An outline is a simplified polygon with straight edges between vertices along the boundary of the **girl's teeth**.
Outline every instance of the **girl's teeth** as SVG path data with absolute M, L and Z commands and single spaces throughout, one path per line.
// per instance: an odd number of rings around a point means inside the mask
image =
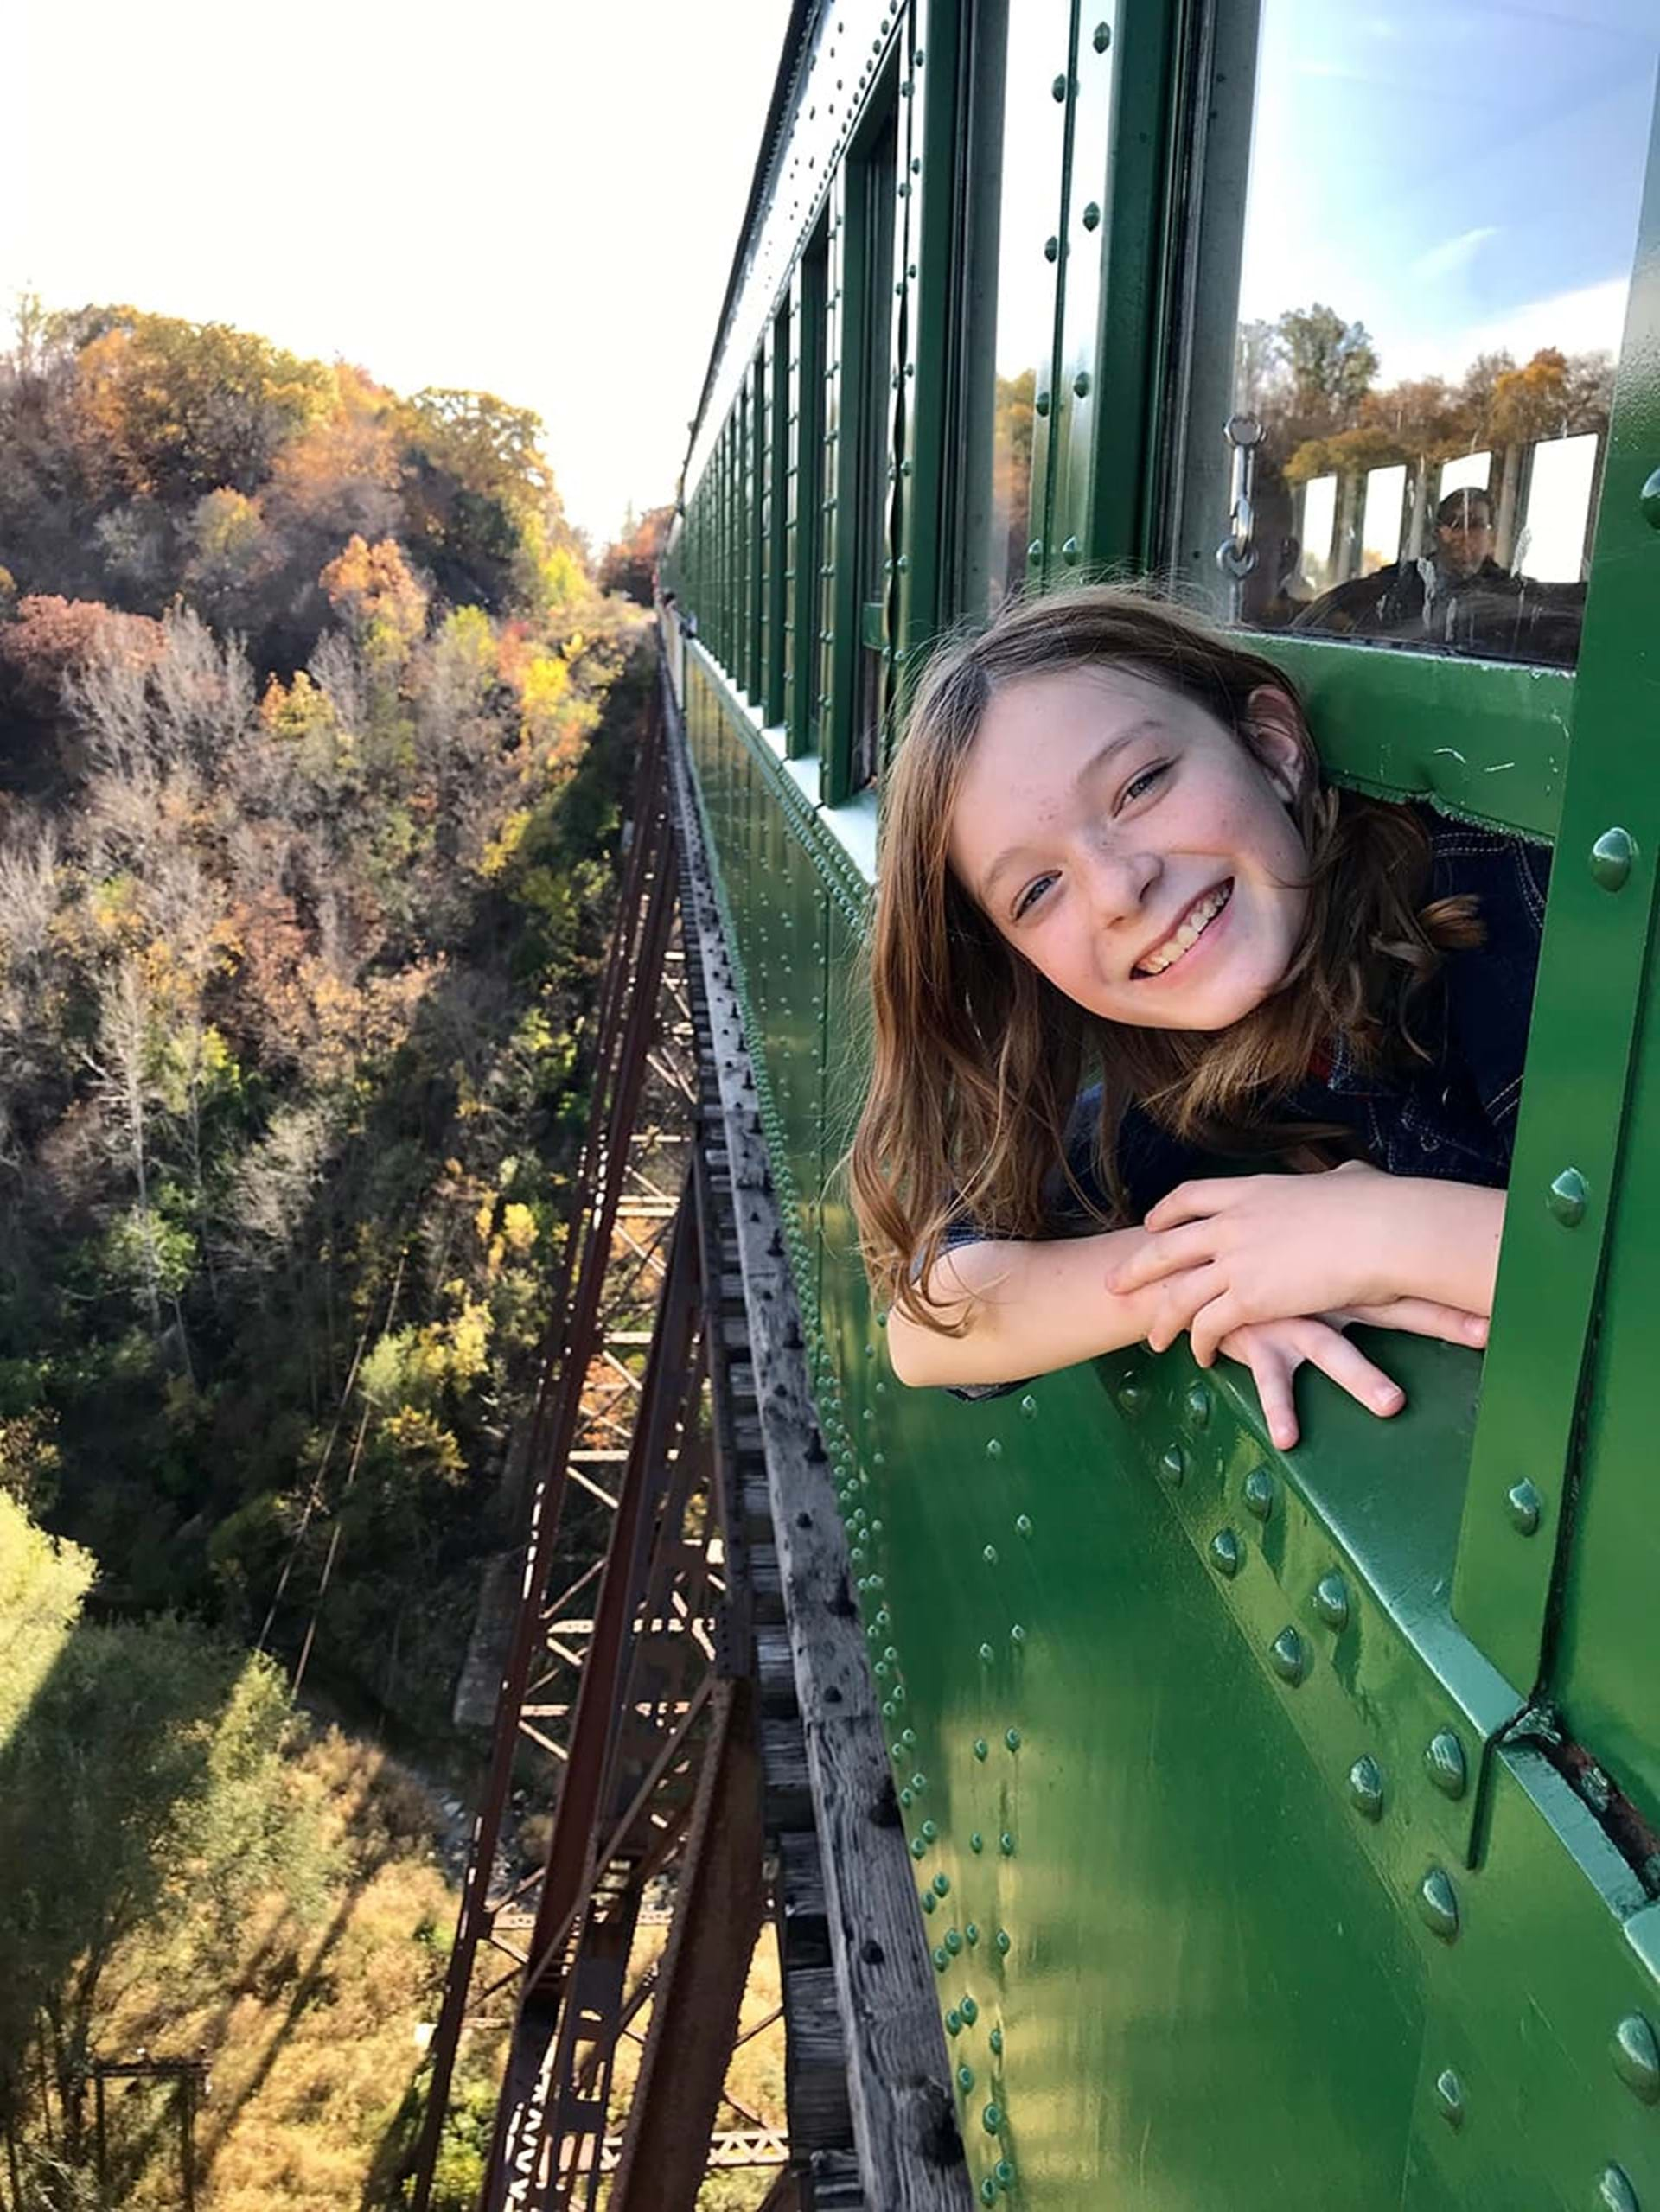
M 1232 885 L 1223 886 L 1195 905 L 1178 931 L 1141 963 L 1140 972 L 1145 974 L 1158 974 L 1178 959 L 1195 941 L 1227 902 Z

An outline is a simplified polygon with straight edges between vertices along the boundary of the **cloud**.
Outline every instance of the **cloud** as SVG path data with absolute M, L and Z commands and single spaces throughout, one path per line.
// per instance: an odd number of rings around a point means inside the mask
M 1464 272 L 1484 242 L 1500 234 L 1500 226 L 1477 226 L 1446 240 L 1415 258 L 1409 266 L 1409 275 L 1421 279 L 1433 281 Z

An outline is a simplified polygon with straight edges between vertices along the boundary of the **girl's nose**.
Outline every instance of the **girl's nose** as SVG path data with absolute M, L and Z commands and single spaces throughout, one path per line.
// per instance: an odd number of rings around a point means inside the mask
M 1141 910 L 1162 870 L 1156 856 L 1144 853 L 1128 854 L 1119 852 L 1097 852 L 1092 858 L 1090 878 L 1092 899 L 1099 920 L 1104 923 L 1124 920 Z

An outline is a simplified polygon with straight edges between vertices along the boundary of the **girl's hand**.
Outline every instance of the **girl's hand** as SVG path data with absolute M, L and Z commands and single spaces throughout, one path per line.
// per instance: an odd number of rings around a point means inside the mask
M 1199 1365 L 1210 1366 L 1224 1336 L 1242 1326 L 1338 1310 L 1394 1309 L 1389 1324 L 1479 1344 L 1472 1316 L 1491 1308 L 1491 1278 L 1503 1213 L 1503 1193 L 1388 1175 L 1353 1162 L 1324 1174 L 1256 1176 L 1185 1182 L 1149 1211 L 1140 1246 L 1108 1273 L 1107 1288 L 1120 1294 L 1164 1284 L 1159 1333 L 1166 1344 L 1179 1332 L 1169 1321 L 1181 1315 Z M 1443 1286 L 1467 1296 L 1468 1304 L 1432 1299 L 1433 1319 L 1410 1294 Z
M 1294 1446 L 1299 1438 L 1293 1386 L 1296 1369 L 1304 1363 L 1313 1364 L 1370 1411 L 1383 1418 L 1397 1413 L 1406 1403 L 1403 1391 L 1331 1325 L 1332 1320 L 1308 1317 L 1242 1325 L 1229 1332 L 1218 1348 L 1225 1355 L 1249 1367 L 1254 1380 L 1272 1444 L 1282 1451 Z

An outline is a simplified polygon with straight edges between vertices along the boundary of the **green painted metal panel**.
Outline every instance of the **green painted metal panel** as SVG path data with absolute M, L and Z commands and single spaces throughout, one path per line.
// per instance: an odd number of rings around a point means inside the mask
M 1061 251 L 1069 188 L 1069 162 L 1077 11 L 1076 0 L 1031 0 L 1012 19 L 1005 111 L 1011 115 L 1028 113 L 1027 92 L 1035 82 L 1047 83 L 1049 98 L 1047 121 L 1045 136 L 1016 142 L 1005 133 L 1004 163 L 1030 163 L 1045 179 L 1053 175 L 1056 189 L 1045 219 L 1049 226 L 1044 237 L 1004 235 L 999 241 L 999 284 L 1006 269 L 1024 297 L 1035 265 L 1027 258 L 1039 253 L 1053 276 L 1040 287 L 1032 284 L 1034 316 L 1040 298 L 1050 311 L 1044 324 L 1034 323 L 1031 338 L 1036 374 L 1030 509 L 1031 539 L 1028 554 L 1028 581 L 1038 582 L 1049 576 L 1052 556 L 1050 520 L 1065 285 L 1065 264 Z M 1008 266 L 1014 256 L 1024 265 L 1017 273 Z
M 805 254 L 795 275 L 791 322 L 794 346 L 792 447 L 793 513 L 790 663 L 787 710 L 790 752 L 800 757 L 814 752 L 819 743 L 820 670 L 824 650 L 820 610 L 825 600 L 823 563 L 825 486 L 830 454 L 826 417 L 826 327 L 827 290 L 827 242 L 822 239 Z
M 1660 157 L 1653 150 L 1612 414 L 1573 711 L 1573 735 L 1510 1184 L 1497 1304 L 1454 1596 L 1456 1613 L 1504 1673 L 1526 1688 L 1537 1680 L 1589 1339 L 1613 1208 L 1630 1058 L 1650 933 L 1660 836 L 1660 788 L 1648 747 L 1632 736 L 1653 715 L 1660 673 L 1660 539 L 1644 490 L 1660 462 Z M 1612 874 L 1595 859 L 1599 843 L 1622 829 L 1637 841 L 1629 870 Z M 1525 1480 L 1541 1500 L 1536 1530 L 1519 1533 L 1510 1493 Z M 1647 1468 L 1632 1462 L 1618 1479 L 1647 1483 Z M 1644 1131 L 1626 1130 L 1626 1146 L 1643 1142 Z
M 786 634 L 794 515 L 791 502 L 792 456 L 791 308 L 787 300 L 769 325 L 766 358 L 768 435 L 766 443 L 767 493 L 763 535 L 766 583 L 765 641 L 763 701 L 764 719 L 769 726 L 781 726 L 785 721 L 788 648 Z
M 1660 2109 L 1622 2077 L 1615 2050 L 1624 2023 L 1660 2025 L 1660 1906 L 1650 1902 L 1579 1800 L 1532 1745 L 1518 1742 L 1497 1757 L 1484 1866 L 1452 1886 L 1458 1922 L 1451 1941 L 1423 1926 L 1417 1931 L 1429 1972 L 1429 2005 L 1402 2212 L 1516 2212 L 1519 2207 L 1612 2211 L 1660 2202 Z
M 1074 39 L 1073 81 L 1065 195 L 1059 232 L 1064 292 L 1053 405 L 1052 466 L 1048 494 L 1049 574 L 1055 576 L 1077 570 L 1089 558 L 1092 536 L 1093 448 L 1120 394 L 1101 388 L 1099 361 L 1103 271 L 1102 233 L 1114 88 L 1114 62 L 1111 48 L 1114 9 L 1082 10 Z
M 768 647 L 766 628 L 769 592 L 766 557 L 769 539 L 768 442 L 771 432 L 767 404 L 769 386 L 764 354 L 753 365 L 748 396 L 749 436 L 746 446 L 748 470 L 748 635 L 746 642 L 746 687 L 758 711 L 763 707 Z

